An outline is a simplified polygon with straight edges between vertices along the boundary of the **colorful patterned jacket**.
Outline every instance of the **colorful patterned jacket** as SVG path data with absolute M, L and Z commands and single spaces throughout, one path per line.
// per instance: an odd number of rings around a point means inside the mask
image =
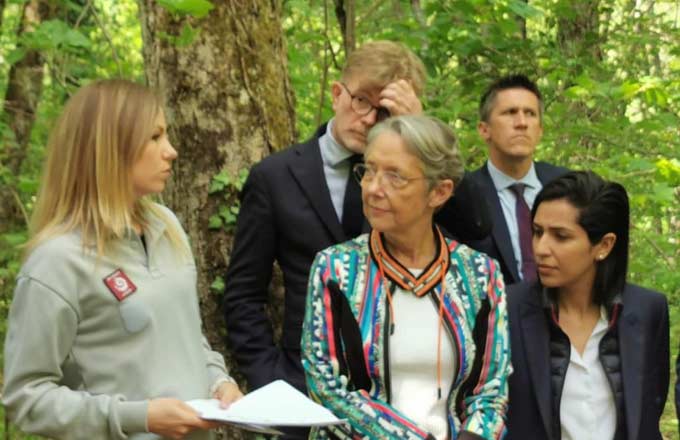
M 381 237 L 376 231 L 334 246 L 318 253 L 310 272 L 306 310 L 301 343 L 303 364 L 310 396 L 329 409 L 337 416 L 348 420 L 349 424 L 314 430 L 310 438 L 424 439 L 433 437 L 390 405 L 389 343 L 390 313 L 386 290 L 416 279 L 387 253 Z M 455 241 L 446 240 L 438 233 L 444 266 L 446 291 L 444 295 L 443 321 L 457 348 L 457 371 L 447 397 L 449 436 L 452 440 L 475 439 L 501 439 L 505 434 L 505 417 L 508 401 L 507 376 L 511 373 L 506 304 L 502 277 L 496 261 Z M 441 277 L 433 277 L 436 268 L 429 265 L 417 279 L 430 278 L 423 291 L 412 290 L 419 295 L 431 295 L 439 308 L 441 295 Z

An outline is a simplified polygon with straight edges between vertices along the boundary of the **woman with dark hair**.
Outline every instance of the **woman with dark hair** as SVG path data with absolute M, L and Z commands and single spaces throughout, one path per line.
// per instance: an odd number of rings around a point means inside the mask
M 626 282 L 629 239 L 629 206 L 626 191 L 620 184 L 605 181 L 593 172 L 578 171 L 569 173 L 547 184 L 538 195 L 532 211 L 533 227 L 533 247 L 538 270 L 538 280 L 530 284 L 524 283 L 508 287 L 508 302 L 514 375 L 510 376 L 510 403 L 508 417 L 508 439 L 554 440 L 594 439 L 660 440 L 659 422 L 666 399 L 669 382 L 669 329 L 667 300 L 663 295 Z

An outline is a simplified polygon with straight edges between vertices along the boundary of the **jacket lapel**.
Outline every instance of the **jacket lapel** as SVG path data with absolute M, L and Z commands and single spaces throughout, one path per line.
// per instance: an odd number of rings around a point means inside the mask
M 618 326 L 619 336 L 619 342 L 623 383 L 625 411 L 628 439 L 633 440 L 638 439 L 638 432 L 640 424 L 641 409 L 642 393 L 643 364 L 642 355 L 643 351 L 642 332 L 639 326 L 639 321 L 634 309 L 626 298 L 626 294 L 624 290 L 624 309 Z
M 552 415 L 551 392 L 549 337 L 550 332 L 546 320 L 545 313 L 538 301 L 531 299 L 520 305 L 521 324 L 524 353 L 532 382 L 535 396 L 545 431 L 548 435 L 548 438 L 552 438 Z M 538 299 L 538 292 L 531 296 Z
M 506 266 L 513 276 L 514 280 L 506 280 L 506 284 L 511 284 L 520 281 L 517 265 L 513 250 L 509 232 L 497 192 L 490 175 L 486 164 L 484 164 L 481 170 L 485 178 L 485 183 L 483 186 L 484 196 L 488 202 L 492 217 L 493 222 L 492 233 L 493 239 Z
M 334 242 L 341 242 L 346 240 L 345 234 L 339 221 L 331 200 L 330 194 L 323 170 L 323 164 L 319 148 L 318 135 L 324 133 L 319 130 L 311 141 L 296 147 L 296 162 L 288 164 L 288 168 L 302 191 L 309 201 L 312 207 L 333 238 Z

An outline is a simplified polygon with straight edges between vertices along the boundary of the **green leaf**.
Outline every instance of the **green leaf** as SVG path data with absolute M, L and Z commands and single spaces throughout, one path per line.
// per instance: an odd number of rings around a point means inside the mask
M 524 1 L 518 0 L 511 0 L 508 5 L 509 9 L 516 14 L 521 17 L 526 18 L 531 18 L 542 15 L 542 12 L 528 3 Z
M 24 44 L 29 48 L 39 50 L 47 49 L 70 48 L 87 48 L 91 46 L 90 40 L 78 30 L 72 28 L 64 21 L 55 19 L 43 22 L 35 31 L 25 35 Z
M 185 23 L 181 31 L 179 36 L 175 39 L 175 44 L 180 47 L 184 47 L 190 45 L 195 39 L 198 35 L 200 31 L 191 27 L 190 25 Z
M 210 194 L 214 194 L 214 193 L 222 191 L 224 189 L 225 185 L 224 183 L 214 179 L 211 182 L 208 192 Z
M 223 294 L 225 287 L 225 283 L 223 278 L 219 276 L 217 276 L 211 284 L 210 286 L 210 290 L 219 295 Z
M 226 170 L 222 170 L 217 174 L 213 176 L 213 180 L 223 183 L 225 185 L 229 185 L 231 182 L 231 177 Z
M 35 178 L 24 176 L 20 176 L 19 181 L 17 185 L 17 189 L 22 193 L 27 194 L 33 194 L 37 192 L 39 185 L 39 181 Z
M 159 4 L 171 12 L 177 14 L 183 14 L 190 15 L 197 18 L 201 18 L 208 14 L 215 6 L 210 1 L 204 0 L 158 0 Z
M 662 204 L 671 204 L 674 200 L 674 188 L 671 187 L 664 183 L 658 183 L 654 185 L 652 193 L 651 198 L 655 201 Z
M 576 85 L 578 86 L 573 86 L 565 90 L 565 95 L 570 98 L 575 99 L 583 98 L 589 96 L 589 92 L 586 88 Z
M 7 233 L 0 236 L 4 242 L 6 242 L 9 246 L 14 247 L 18 246 L 26 242 L 27 238 L 27 234 L 24 232 L 18 232 L 14 233 Z
M 26 54 L 26 50 L 22 47 L 18 47 L 14 49 L 7 55 L 6 61 L 8 65 L 13 65 L 23 59 Z
M 238 217 L 230 212 L 225 216 L 223 217 L 226 225 L 228 226 L 232 226 L 236 224 L 237 218 Z
M 625 99 L 630 99 L 634 97 L 640 89 L 640 85 L 641 84 L 637 83 L 626 82 L 621 85 L 619 89 Z
M 212 215 L 209 219 L 208 228 L 212 230 L 219 229 L 223 226 L 223 222 L 221 217 L 219 216 L 221 215 Z

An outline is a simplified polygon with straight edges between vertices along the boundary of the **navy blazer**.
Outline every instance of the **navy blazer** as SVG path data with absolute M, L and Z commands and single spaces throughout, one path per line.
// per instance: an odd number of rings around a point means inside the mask
M 627 440 L 661 440 L 659 422 L 667 397 L 670 367 L 668 305 L 665 295 L 627 283 L 622 296 L 622 314 L 617 321 L 622 374 L 623 394 Z M 509 287 L 507 296 L 511 341 L 513 372 L 509 379 L 508 435 L 505 440 L 559 440 L 552 436 L 551 428 L 553 421 L 550 364 L 548 316 L 541 302 L 538 284 L 519 283 Z
M 481 197 L 486 201 L 487 209 L 491 216 L 492 226 L 491 234 L 482 240 L 465 241 L 469 246 L 487 254 L 499 262 L 506 285 L 517 283 L 521 281 L 517 268 L 517 262 L 512 247 L 509 230 L 506 223 L 498 194 L 492 180 L 486 163 L 478 169 L 466 175 L 481 191 Z M 544 185 L 570 170 L 543 162 L 535 162 L 535 168 L 538 179 Z
M 277 379 L 283 379 L 302 391 L 306 390 L 300 357 L 300 343 L 309 269 L 317 252 L 347 239 L 332 203 L 324 173 L 318 138 L 326 132 L 326 126 L 322 125 L 311 140 L 272 155 L 253 166 L 241 193 L 241 204 L 229 267 L 226 275 L 223 308 L 227 329 L 228 342 L 241 372 L 245 374 L 250 388 L 256 389 Z M 483 206 L 459 206 L 475 202 L 479 191 L 464 179 L 457 189 L 456 194 L 437 217 L 438 222 L 453 235 L 477 238 L 485 236 L 490 228 L 490 222 Z M 269 289 L 275 261 L 280 268 L 283 276 L 285 313 L 283 319 L 280 347 L 275 344 L 272 327 L 267 312 L 270 294 Z M 369 231 L 369 224 L 364 220 L 364 232 Z

